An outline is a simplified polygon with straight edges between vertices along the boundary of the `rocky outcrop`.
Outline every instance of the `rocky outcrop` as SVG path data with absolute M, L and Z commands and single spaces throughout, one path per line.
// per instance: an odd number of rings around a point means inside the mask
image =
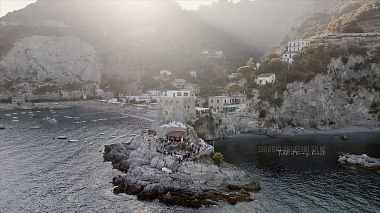
M 135 195 L 141 200 L 149 200 L 158 199 L 160 202 L 171 205 L 180 205 L 188 207 L 197 208 L 204 206 L 209 206 L 220 201 L 225 201 L 231 204 L 235 204 L 242 201 L 253 201 L 251 193 L 260 189 L 259 184 L 255 181 L 246 173 L 240 169 L 230 164 L 223 163 L 217 167 L 209 157 L 204 157 L 200 159 L 188 159 L 180 162 L 175 158 L 171 156 L 167 156 L 156 152 L 157 142 L 150 139 L 148 140 L 142 137 L 135 137 L 129 143 L 109 145 L 105 145 L 104 160 L 111 161 L 114 167 L 125 172 L 124 176 L 119 175 L 113 178 L 114 190 L 115 193 L 124 193 Z M 161 169 L 166 168 L 172 172 L 171 175 Z
M 363 56 L 351 56 L 346 58 L 338 58 L 332 59 L 326 75 L 317 75 L 314 79 L 307 83 L 299 82 L 288 84 L 287 89 L 284 93 L 284 101 L 278 112 L 281 121 L 289 125 L 319 128 L 327 127 L 360 126 L 375 126 L 379 124 L 377 113 L 371 113 L 371 106 L 380 100 L 380 92 L 378 88 L 380 72 L 380 64 L 369 64 Z
M 4 56 L 0 62 L 0 81 L 11 81 L 15 80 L 19 81 L 36 82 L 46 82 L 46 81 L 58 83 L 91 82 L 99 83 L 101 66 L 96 60 L 96 52 L 93 47 L 77 38 L 71 37 L 36 36 L 30 36 L 18 41 L 10 51 Z
M 366 155 L 367 154 L 357 155 L 346 154 L 339 156 L 338 161 L 342 166 L 350 168 L 356 168 L 375 171 L 380 171 L 380 159 L 372 158 Z

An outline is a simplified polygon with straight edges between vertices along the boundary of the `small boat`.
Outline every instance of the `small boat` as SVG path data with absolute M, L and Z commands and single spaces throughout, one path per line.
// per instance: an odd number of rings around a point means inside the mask
M 58 136 L 57 139 L 67 139 L 67 136 Z
M 130 134 L 130 136 L 136 136 L 136 134 Z
M 74 124 L 81 124 L 81 122 L 79 121 L 75 121 Z
M 13 116 L 10 114 L 5 114 L 5 116 L 9 117 Z
M 42 111 L 37 111 L 35 112 L 40 113 Z
M 15 122 L 19 122 L 19 120 L 15 119 L 11 121 Z
M 18 119 L 18 117 L 12 117 L 12 119 Z
M 117 138 L 117 136 L 113 135 L 108 138 L 111 139 Z
M 123 135 L 119 136 L 119 138 L 124 138 L 128 136 L 126 135 Z
M 30 129 L 40 129 L 40 126 L 38 125 L 34 126 L 31 126 Z
M 105 135 L 105 133 L 100 133 L 97 135 Z
M 80 119 L 80 117 L 74 117 L 74 119 Z
M 97 122 L 97 120 L 92 120 L 92 122 Z
M 0 125 L 0 130 L 4 130 L 6 128 L 2 125 Z
M 88 121 L 82 121 L 82 123 L 86 123 Z
M 57 123 L 57 120 L 53 117 L 54 118 L 49 119 L 51 118 L 47 119 L 47 122 L 52 124 Z
M 73 139 L 72 140 L 68 140 L 68 142 L 79 142 L 79 140 Z

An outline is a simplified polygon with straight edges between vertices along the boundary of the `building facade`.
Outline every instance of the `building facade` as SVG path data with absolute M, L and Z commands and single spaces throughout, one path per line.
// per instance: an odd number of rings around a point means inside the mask
M 269 83 L 273 84 L 275 81 L 276 80 L 275 73 L 263 73 L 259 75 L 258 75 L 256 79 L 255 80 L 256 84 L 261 85 L 265 85 Z
M 311 44 L 311 40 L 296 40 L 294 41 L 289 41 L 287 47 L 287 52 L 284 53 L 281 58 L 282 61 L 289 64 L 293 63 L 294 59 L 294 56 L 298 55 L 300 53 Z
M 214 113 L 231 112 L 235 111 L 238 109 L 243 107 L 243 105 L 246 105 L 247 99 L 247 95 L 238 94 L 237 95 L 227 96 L 210 96 L 208 99 L 208 104 L 210 111 Z
M 195 118 L 196 114 L 195 106 L 196 98 L 195 96 L 191 96 L 187 95 L 188 96 L 181 95 L 177 97 L 178 93 L 172 93 L 173 96 L 157 96 L 158 106 L 158 122 L 163 123 L 168 123 L 172 121 L 176 121 L 184 123 L 190 121 Z

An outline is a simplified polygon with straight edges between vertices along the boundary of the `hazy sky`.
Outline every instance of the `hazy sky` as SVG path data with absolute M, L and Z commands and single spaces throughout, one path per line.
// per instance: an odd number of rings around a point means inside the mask
M 10 12 L 14 10 L 18 10 L 23 8 L 27 5 L 36 1 L 37 0 L 0 0 L 0 17 L 6 15 L 6 13 Z M 192 9 L 192 10 L 196 9 L 201 5 L 209 5 L 214 1 L 219 1 L 217 0 L 175 0 L 185 9 Z M 232 0 L 236 2 L 240 0 Z

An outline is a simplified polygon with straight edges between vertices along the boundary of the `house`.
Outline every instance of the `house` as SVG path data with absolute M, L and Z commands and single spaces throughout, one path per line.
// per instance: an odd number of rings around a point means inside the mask
M 172 82 L 173 86 L 174 86 L 178 89 L 183 89 L 186 83 L 186 80 L 184 79 L 174 79 Z
M 295 41 L 290 41 L 288 42 L 287 51 L 282 55 L 281 60 L 286 63 L 290 64 L 292 63 L 294 59 L 293 57 L 297 55 L 303 51 L 306 47 L 310 46 L 311 42 L 311 40 L 297 40 Z
M 12 104 L 25 104 L 26 101 L 24 100 L 26 99 L 25 96 L 19 95 L 20 96 L 12 97 Z
M 171 73 L 170 71 L 165 69 L 166 70 L 160 70 L 160 75 L 165 76 L 171 76 L 172 75 L 172 71 Z
M 275 73 L 263 73 L 259 75 L 258 75 L 256 79 L 255 80 L 256 84 L 261 85 L 265 85 L 269 83 L 273 83 L 272 84 L 275 82 L 276 76 L 275 78 Z
M 209 114 L 210 110 L 209 108 L 199 107 L 195 107 L 196 115 L 197 117 L 201 117 Z
M 214 52 L 214 54 L 215 56 L 220 58 L 223 57 L 224 53 L 222 50 L 218 50 Z
M 82 98 L 83 100 L 87 100 L 87 94 L 82 94 Z
M 246 95 L 238 94 L 234 94 L 236 95 L 226 96 L 210 96 L 208 100 L 208 105 L 211 111 L 211 112 L 215 113 L 228 112 L 232 112 L 236 111 L 241 108 L 245 108 L 245 106 L 247 101 L 247 97 Z
M 169 97 L 183 97 L 192 96 L 190 91 L 188 90 L 167 90 L 169 91 L 165 91 L 161 94 L 164 96 Z
M 186 83 L 184 87 L 184 89 L 190 91 L 190 92 L 192 96 L 196 96 L 195 95 L 200 93 L 200 87 L 196 84 Z
M 189 71 L 189 72 L 191 76 L 191 77 L 196 78 L 197 76 L 197 72 L 193 70 Z
M 162 95 L 162 92 L 159 90 L 150 90 L 146 92 L 151 96 L 158 96 Z
M 240 73 L 235 72 L 233 73 L 228 74 L 228 76 L 227 76 L 229 80 L 235 79 L 239 77 Z

